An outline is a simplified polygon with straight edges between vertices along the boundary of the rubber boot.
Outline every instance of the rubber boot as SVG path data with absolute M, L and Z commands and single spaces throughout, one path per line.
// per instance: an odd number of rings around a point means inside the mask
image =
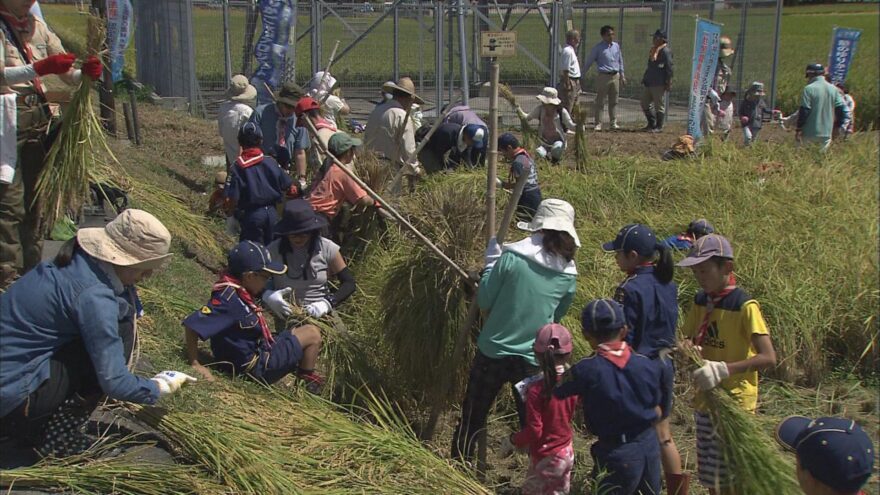
M 649 110 L 644 110 L 644 114 L 647 120 L 647 125 L 641 130 L 645 131 L 649 131 L 653 130 L 656 126 L 656 120 L 653 112 Z
M 656 117 L 656 122 L 654 130 L 658 132 L 662 131 L 664 125 L 665 117 L 665 113 L 663 112 L 657 112 Z
M 685 473 L 680 474 L 666 474 L 666 486 L 668 495 L 688 495 L 690 475 Z
M 66 457 L 83 453 L 95 443 L 96 439 L 90 435 L 86 434 L 84 430 L 90 416 L 95 407 L 89 402 L 77 395 L 68 399 L 53 413 L 44 426 L 40 439 L 35 449 L 41 457 Z

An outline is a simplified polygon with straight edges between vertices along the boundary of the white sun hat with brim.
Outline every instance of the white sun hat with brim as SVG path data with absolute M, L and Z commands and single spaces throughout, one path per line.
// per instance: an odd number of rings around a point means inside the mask
M 142 210 L 127 209 L 102 228 L 83 228 L 78 231 L 77 240 L 81 248 L 88 254 L 99 260 L 118 266 L 134 267 L 144 269 L 155 269 L 161 267 L 170 256 L 171 235 L 167 229 L 156 217 Z
M 558 93 L 556 89 L 552 87 L 544 87 L 541 93 L 535 97 L 542 103 L 545 104 L 556 105 L 560 105 L 561 101 L 558 96 Z
M 531 222 L 518 222 L 517 227 L 522 230 L 533 232 L 544 230 L 554 230 L 568 233 L 574 240 L 577 247 L 581 246 L 579 238 L 574 225 L 575 210 L 567 201 L 552 198 L 541 201 Z

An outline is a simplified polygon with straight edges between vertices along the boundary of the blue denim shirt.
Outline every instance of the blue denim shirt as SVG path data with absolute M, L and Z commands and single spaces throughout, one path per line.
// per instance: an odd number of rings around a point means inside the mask
M 262 149 L 265 154 L 275 156 L 275 146 L 280 144 L 278 140 L 279 122 L 283 120 L 283 125 L 286 130 L 285 145 L 292 161 L 297 150 L 306 150 L 311 146 L 307 129 L 296 125 L 296 117 L 292 115 L 285 120 L 278 112 L 277 107 L 274 103 L 260 106 L 255 109 L 248 121 L 259 126 L 263 136 Z
M 159 388 L 151 380 L 133 375 L 127 369 L 118 323 L 130 310 L 129 303 L 121 295 L 121 284 L 114 284 L 101 267 L 100 262 L 78 249 L 69 265 L 61 268 L 50 262 L 41 263 L 0 295 L 0 417 L 5 416 L 16 408 L 49 377 L 51 357 L 56 350 L 76 339 L 81 339 L 92 361 L 101 388 L 110 397 L 125 401 L 152 404 L 159 398 Z

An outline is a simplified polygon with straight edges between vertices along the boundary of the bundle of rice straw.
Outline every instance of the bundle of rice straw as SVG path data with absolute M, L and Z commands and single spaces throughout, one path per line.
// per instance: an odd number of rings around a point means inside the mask
M 743 409 L 739 401 L 726 390 L 719 386 L 707 392 L 696 392 L 704 395 L 707 401 L 712 422 L 720 439 L 719 443 L 727 470 L 727 479 L 716 479 L 716 491 L 720 491 L 721 486 L 729 486 L 732 493 L 753 494 L 795 495 L 801 493 L 798 483 L 794 476 L 795 468 L 787 457 L 783 455 L 775 440 L 757 420 L 755 415 Z M 697 351 L 692 349 L 685 352 L 696 366 L 702 366 L 704 361 Z
M 582 103 L 577 103 L 573 109 L 573 117 L 576 124 L 575 135 L 575 144 L 576 170 L 584 172 L 587 170 L 587 148 L 585 131 L 588 115 L 588 111 L 586 105 Z
M 537 132 L 529 125 L 528 120 L 519 115 L 521 125 L 521 132 L 522 136 L 521 145 L 523 148 L 531 150 L 538 142 Z M 516 112 L 519 107 L 514 94 L 509 86 L 505 84 L 499 84 L 499 96 L 503 99 L 508 102 L 512 109 Z
M 93 177 L 93 168 L 96 161 L 117 161 L 110 148 L 94 103 L 92 90 L 93 81 L 84 75 L 77 89 L 73 92 L 71 102 L 64 112 L 58 133 L 47 155 L 44 167 L 38 179 L 34 204 L 43 206 L 44 214 L 42 228 L 48 231 L 68 210 L 77 211 L 89 196 L 89 184 Z M 103 21 L 98 17 L 91 15 L 88 19 L 88 36 L 87 51 L 89 55 L 98 55 L 106 32 Z

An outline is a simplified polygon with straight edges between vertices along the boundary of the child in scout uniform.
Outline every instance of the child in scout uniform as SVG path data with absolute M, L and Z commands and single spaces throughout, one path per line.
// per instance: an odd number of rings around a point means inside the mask
M 623 305 L 628 331 L 626 341 L 636 352 L 658 362 L 667 369 L 666 380 L 663 384 L 663 393 L 672 398 L 674 370 L 673 362 L 669 355 L 676 342 L 676 333 L 678 317 L 677 286 L 672 280 L 674 269 L 671 251 L 665 244 L 658 242 L 654 232 L 644 224 L 630 224 L 621 229 L 614 240 L 601 246 L 607 252 L 614 252 L 617 264 L 621 270 L 627 273 L 627 277 L 616 289 L 614 299 Z M 669 421 L 666 417 L 656 425 L 660 444 L 660 452 L 668 494 L 687 495 L 689 477 L 683 473 L 680 456 L 672 435 Z
M 590 449 L 595 464 L 592 475 L 596 480 L 603 471 L 608 474 L 598 480 L 597 493 L 612 493 L 622 495 L 660 493 L 661 465 L 658 438 L 654 425 L 659 420 L 668 416 L 671 404 L 671 396 L 663 384 L 671 380 L 664 375 L 670 372 L 668 367 L 633 351 L 626 341 L 627 328 L 623 306 L 611 299 L 599 299 L 588 302 L 581 315 L 583 334 L 597 352 L 580 361 L 564 374 L 562 383 L 554 391 L 554 397 L 564 398 L 576 395 L 582 399 L 586 427 L 599 439 Z
M 720 235 L 710 234 L 697 240 L 689 254 L 677 266 L 690 267 L 701 289 L 695 297 L 693 306 L 689 309 L 681 331 L 687 339 L 682 346 L 696 346 L 706 363 L 692 374 L 698 391 L 707 391 L 719 385 L 736 397 L 745 410 L 752 412 L 756 409 L 758 393 L 758 371 L 776 366 L 776 353 L 758 303 L 735 284 L 733 250 L 728 240 Z M 722 454 L 723 450 L 709 415 L 708 406 L 702 395 L 698 393 L 695 402 L 695 417 L 697 432 L 698 471 L 700 481 L 712 494 L 726 486 L 728 468 Z
M 693 247 L 693 243 L 698 239 L 706 235 L 714 233 L 714 226 L 705 219 L 701 218 L 692 221 L 683 233 L 667 237 L 663 242 L 672 249 L 689 251 Z
M 273 240 L 273 227 L 277 219 L 276 205 L 290 189 L 293 181 L 279 166 L 275 159 L 264 155 L 261 148 L 262 140 L 262 132 L 257 124 L 246 122 L 239 131 L 239 140 L 242 150 L 234 165 L 230 170 L 225 189 L 225 197 L 235 204 L 235 217 L 241 224 L 240 241 L 251 241 L 265 245 Z
M 517 205 L 517 219 L 526 222 L 531 221 L 542 199 L 541 191 L 538 182 L 537 167 L 534 161 L 525 149 L 521 147 L 517 138 L 512 133 L 504 133 L 498 138 L 498 152 L 511 162 L 508 180 L 503 182 L 499 179 L 501 187 L 513 188 L 521 175 L 525 173 L 528 177 Z
M 786 449 L 797 454 L 797 477 L 801 488 L 806 495 L 868 495 L 860 489 L 865 485 L 871 476 L 875 455 L 875 449 L 869 436 L 854 420 L 836 417 L 825 417 L 814 419 L 798 416 L 790 416 L 782 421 L 776 428 L 776 440 Z
M 524 495 L 541 495 L 546 493 L 567 494 L 570 490 L 570 478 L 574 460 L 571 420 L 578 402 L 575 395 L 561 400 L 551 394 L 564 373 L 573 348 L 571 334 L 563 325 L 551 323 L 543 326 L 538 332 L 533 348 L 542 372 L 518 383 L 516 387 L 526 407 L 526 420 L 523 428 L 504 440 L 501 454 L 504 458 L 515 449 L 528 449 L 530 456 L 530 464 L 522 489 Z
M 746 92 L 745 97 L 741 103 L 739 109 L 740 121 L 742 125 L 744 138 L 744 145 L 749 146 L 755 141 L 758 133 L 762 128 L 765 117 L 769 120 L 772 113 L 763 98 L 765 94 L 763 83 L 754 81 Z
M 209 370 L 200 364 L 198 357 L 198 340 L 209 340 L 215 360 L 231 364 L 235 373 L 244 373 L 270 384 L 294 371 L 311 392 L 319 392 L 323 379 L 314 371 L 322 340 L 319 329 L 311 324 L 272 334 L 256 298 L 263 293 L 267 282 L 272 275 L 283 274 L 287 268 L 283 263 L 273 261 L 266 247 L 251 241 L 242 241 L 229 252 L 227 271 L 223 273 L 213 287 L 210 302 L 183 320 L 186 337 L 186 350 L 191 366 L 207 380 L 213 379 Z

